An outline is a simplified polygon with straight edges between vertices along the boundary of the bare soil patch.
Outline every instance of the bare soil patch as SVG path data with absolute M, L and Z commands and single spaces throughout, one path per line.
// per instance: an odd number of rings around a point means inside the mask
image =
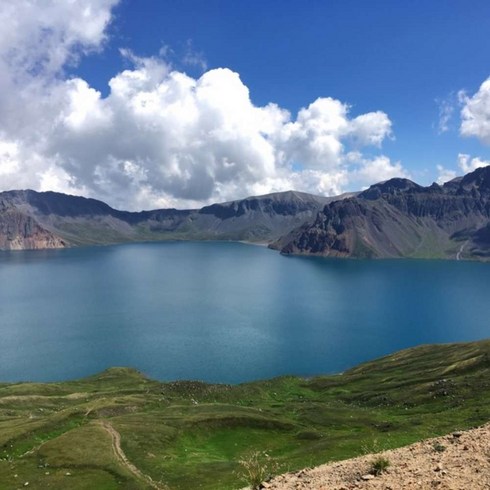
M 263 488 L 274 490 L 293 490 L 304 489 L 327 490 L 407 490 L 422 489 L 451 490 L 483 490 L 490 489 L 490 424 L 464 432 L 455 432 L 446 436 L 427 440 L 402 448 L 364 456 L 278 476 L 271 481 L 263 484 Z M 372 463 L 379 457 L 389 460 L 389 467 L 379 476 L 371 475 Z

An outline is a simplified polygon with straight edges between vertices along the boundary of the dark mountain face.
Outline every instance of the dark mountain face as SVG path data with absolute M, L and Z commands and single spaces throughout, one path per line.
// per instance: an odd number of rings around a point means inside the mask
M 360 197 L 371 200 L 375 200 L 384 195 L 397 195 L 411 191 L 417 191 L 423 188 L 415 183 L 407 179 L 401 178 L 394 178 L 387 181 L 376 184 L 360 194 Z
M 99 215 L 110 214 L 113 210 L 106 204 L 100 201 L 77 196 L 73 196 L 52 192 L 44 192 L 40 193 L 30 190 L 12 191 L 1 193 L 6 197 L 10 197 L 12 202 L 16 204 L 21 204 L 25 203 L 34 208 L 41 214 L 47 215 L 54 214 L 65 217 L 73 217 L 85 215 Z
M 363 257 L 437 257 L 442 258 L 485 257 L 490 255 L 490 167 L 478 169 L 461 179 L 456 179 L 441 186 L 434 184 L 428 187 L 422 187 L 406 179 L 394 179 L 372 186 L 355 197 L 327 204 L 312 223 L 302 226 L 271 245 L 287 254 L 310 254 L 326 256 Z
M 299 192 L 287 191 L 288 192 L 277 193 L 256 197 L 250 197 L 239 201 L 235 201 L 207 206 L 202 208 L 199 212 L 201 214 L 210 214 L 222 219 L 236 218 L 247 214 L 260 212 L 265 215 L 274 216 L 278 215 L 283 216 L 288 216 L 308 212 L 312 210 L 321 209 L 322 206 L 332 201 L 333 198 L 322 197 Z
M 476 169 L 474 172 L 468 174 L 461 179 L 460 184 L 461 188 L 465 190 L 471 190 L 475 189 L 482 195 L 488 196 L 490 193 L 490 174 L 489 167 L 484 167 Z
M 118 243 L 132 241 L 179 239 L 207 240 L 211 239 L 240 240 L 269 243 L 288 233 L 308 220 L 312 220 L 325 205 L 333 199 L 296 192 L 284 192 L 207 206 L 199 210 L 185 210 L 167 209 L 138 212 L 117 211 L 101 201 L 51 192 L 38 192 L 27 190 L 0 192 L 0 249 L 47 248 L 82 245 Z

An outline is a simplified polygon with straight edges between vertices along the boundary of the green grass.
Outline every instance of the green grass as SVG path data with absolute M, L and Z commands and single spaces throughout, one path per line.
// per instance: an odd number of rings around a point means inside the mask
M 130 462 L 146 475 L 172 489 L 202 488 L 215 490 L 241 488 L 240 463 L 252 454 L 265 452 L 277 473 L 362 454 L 375 443 L 382 448 L 398 447 L 424 438 L 474 426 L 490 421 L 490 340 L 472 343 L 417 347 L 363 364 L 340 375 L 310 378 L 286 377 L 234 386 L 187 382 L 162 383 L 146 378 L 133 369 L 113 368 L 89 378 L 60 383 L 40 384 L 0 384 L 0 488 L 19 488 L 28 480 L 30 488 L 111 489 L 142 489 L 150 487 L 137 477 L 115 457 L 110 435 L 99 422 L 107 420 L 120 435 L 122 448 Z

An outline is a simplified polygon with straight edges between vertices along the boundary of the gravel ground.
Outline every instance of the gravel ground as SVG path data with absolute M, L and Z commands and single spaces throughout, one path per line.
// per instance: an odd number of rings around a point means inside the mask
M 455 432 L 446 436 L 427 440 L 402 448 L 356 458 L 278 476 L 270 482 L 264 483 L 262 488 L 273 490 L 295 490 L 304 489 L 327 490 L 415 490 L 419 489 L 442 490 L 475 490 L 490 489 L 490 424 L 464 432 Z M 370 475 L 371 463 L 378 457 L 386 458 L 389 462 L 389 468 L 379 476 Z

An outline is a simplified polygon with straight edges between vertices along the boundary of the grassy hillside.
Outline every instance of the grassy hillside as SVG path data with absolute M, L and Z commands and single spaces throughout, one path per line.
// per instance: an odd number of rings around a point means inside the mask
M 162 383 L 148 379 L 132 369 L 114 368 L 83 380 L 46 384 L 0 384 L 0 489 L 17 489 L 29 482 L 28 488 L 75 489 L 136 489 L 157 488 L 180 489 L 230 489 L 243 487 L 241 461 L 257 450 L 273 472 L 281 472 L 357 455 L 378 448 L 396 447 L 427 437 L 479 425 L 490 420 L 490 340 L 473 343 L 418 347 L 361 365 L 343 374 L 308 379 L 288 377 L 234 386 L 186 382 Z

